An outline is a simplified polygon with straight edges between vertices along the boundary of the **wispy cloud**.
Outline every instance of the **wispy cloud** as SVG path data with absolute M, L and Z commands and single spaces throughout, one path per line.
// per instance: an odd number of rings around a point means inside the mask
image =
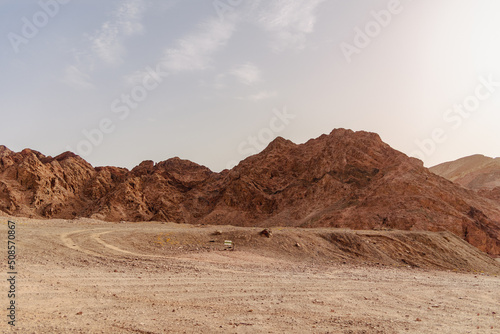
M 70 50 L 74 58 L 73 64 L 66 66 L 62 80 L 63 82 L 76 88 L 85 89 L 93 88 L 91 74 L 95 71 L 99 64 L 116 65 L 123 62 L 123 57 L 126 51 L 123 42 L 129 37 L 143 32 L 144 28 L 141 22 L 146 6 L 144 0 L 125 0 L 111 13 L 111 19 L 103 23 L 99 29 L 92 35 L 85 37 L 89 48 L 78 50 L 74 49 Z
M 64 76 L 62 81 L 67 84 L 76 88 L 91 89 L 95 86 L 91 83 L 89 75 L 81 71 L 78 67 L 73 65 L 70 65 L 65 68 Z
M 260 81 L 261 79 L 261 72 L 258 67 L 253 64 L 249 63 L 248 63 L 241 65 L 233 69 L 230 73 L 234 76 L 242 83 L 246 85 L 251 85 L 256 83 Z
M 121 63 L 125 49 L 122 44 L 124 39 L 130 36 L 144 32 L 144 28 L 141 22 L 145 6 L 142 0 L 128 0 L 121 4 L 112 15 L 112 19 L 103 23 L 101 27 L 93 36 L 89 36 L 92 45 L 91 48 L 95 55 L 104 61 L 111 64 Z
M 305 45 L 306 35 L 313 32 L 316 19 L 316 8 L 325 0 L 272 0 L 259 7 L 256 18 L 257 23 L 273 35 L 272 48 L 276 51 L 283 51 L 284 49 L 291 48 L 302 49 Z
M 176 40 L 174 46 L 166 49 L 162 57 L 155 68 L 156 70 L 160 69 L 163 75 L 183 72 L 204 70 L 210 67 L 213 56 L 218 50 L 226 44 L 233 34 L 236 24 L 236 20 L 225 20 L 224 22 L 215 19 L 211 19 L 199 25 L 198 30 Z M 124 76 L 125 82 L 129 84 L 137 84 L 141 83 L 145 76 L 151 74 L 146 70 L 140 70 Z M 217 80 L 222 88 L 225 74 L 222 74 Z
M 162 61 L 163 68 L 171 72 L 203 70 L 209 67 L 213 55 L 220 47 L 224 46 L 231 37 L 235 28 L 235 22 L 232 20 L 227 20 L 221 21 L 215 18 L 207 21 L 200 26 L 199 31 L 188 35 L 178 40 L 175 47 L 166 49 L 164 57 Z
M 239 17 L 233 13 L 227 19 L 222 21 L 214 17 L 203 22 L 192 32 L 176 40 L 171 47 L 166 48 L 162 56 L 154 68 L 162 73 L 162 76 L 167 76 L 174 73 L 204 70 L 211 67 L 211 63 L 214 55 L 219 49 L 225 46 L 232 36 L 235 30 L 236 25 L 239 21 Z M 151 75 L 151 71 L 144 70 L 140 70 L 124 76 L 124 80 L 129 84 L 140 84 L 146 75 Z M 220 74 L 216 79 L 215 87 L 218 89 L 225 87 L 225 78 L 229 75 L 225 74 Z

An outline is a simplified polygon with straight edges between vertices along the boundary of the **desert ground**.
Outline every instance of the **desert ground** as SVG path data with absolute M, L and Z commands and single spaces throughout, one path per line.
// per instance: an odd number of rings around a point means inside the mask
M 16 221 L 16 327 L 7 325 L 8 282 L 3 278 L 1 299 L 3 314 L 0 329 L 3 333 L 320 333 L 500 333 L 500 263 L 446 233 L 382 231 L 361 231 L 317 229 L 272 228 L 270 237 L 260 235 L 262 228 L 240 228 L 228 226 L 182 225 L 170 223 L 113 223 L 87 219 L 72 220 L 42 220 L 0 217 L 0 242 L 7 244 L 8 219 Z M 225 240 L 233 241 L 235 250 L 226 249 Z M 3 264 L 7 262 L 6 247 L 1 247 Z M 1 277 L 8 277 L 6 269 Z

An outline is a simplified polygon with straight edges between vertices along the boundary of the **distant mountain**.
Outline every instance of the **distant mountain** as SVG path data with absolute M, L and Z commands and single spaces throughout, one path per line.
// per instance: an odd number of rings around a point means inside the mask
M 453 161 L 444 163 L 430 168 L 430 170 L 436 174 L 446 178 L 467 188 L 475 190 L 481 190 L 486 189 L 490 190 L 496 187 L 500 187 L 500 158 L 495 158 L 495 159 L 481 155 L 471 155 L 473 156 L 466 157 Z
M 383 143 L 377 134 L 339 129 L 300 145 L 279 137 L 262 152 L 246 159 L 233 169 L 216 173 L 192 162 L 175 158 L 156 164 L 148 160 L 131 170 L 113 167 L 93 167 L 80 157 L 68 152 L 53 158 L 28 149 L 16 153 L 0 146 L 0 210 L 12 215 L 55 218 L 89 217 L 113 221 L 172 221 L 181 223 L 218 224 L 249 226 L 347 227 L 354 229 L 388 229 L 437 231 L 448 230 L 482 250 L 494 255 L 500 255 L 500 211 L 495 202 L 440 177 L 424 168 L 421 161 L 411 158 Z
M 446 178 L 469 189 L 475 190 L 480 195 L 496 202 L 500 207 L 500 158 L 492 158 L 481 155 L 475 155 L 444 163 L 429 169 L 436 174 Z

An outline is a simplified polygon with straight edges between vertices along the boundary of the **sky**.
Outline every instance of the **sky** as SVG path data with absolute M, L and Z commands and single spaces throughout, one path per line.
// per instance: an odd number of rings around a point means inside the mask
M 248 156 L 259 152 L 278 135 L 300 144 L 338 128 L 375 132 L 393 148 L 423 160 L 426 167 L 474 154 L 500 157 L 500 2 L 496 0 L 356 0 L 106 0 L 0 0 L 0 143 L 15 151 L 31 148 L 53 157 L 65 151 L 75 152 L 95 166 L 119 166 L 131 169 L 144 160 L 162 161 L 177 156 L 219 171 L 233 166 Z

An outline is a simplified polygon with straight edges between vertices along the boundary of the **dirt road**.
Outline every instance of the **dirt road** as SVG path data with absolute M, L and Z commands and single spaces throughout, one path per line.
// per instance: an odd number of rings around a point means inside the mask
M 500 333 L 500 278 L 491 273 L 460 273 L 419 268 L 415 266 L 359 263 L 337 258 L 331 261 L 323 256 L 297 257 L 292 249 L 287 253 L 272 252 L 256 241 L 254 250 L 246 246 L 234 251 L 225 250 L 221 241 L 236 228 L 146 223 L 109 223 L 91 220 L 69 221 L 58 220 L 44 221 L 15 218 L 17 250 L 16 305 L 16 327 L 7 325 L 8 282 L 3 278 L 1 305 L 2 313 L 0 329 L 3 333 L 276 333 Z M 7 243 L 7 219 L 1 218 L 0 243 Z M 248 233 L 260 237 L 255 229 L 247 229 Z M 7 251 L 2 251 L 2 263 L 6 263 Z M 273 243 L 272 237 L 259 242 Z M 306 248 L 298 243 L 289 247 Z

